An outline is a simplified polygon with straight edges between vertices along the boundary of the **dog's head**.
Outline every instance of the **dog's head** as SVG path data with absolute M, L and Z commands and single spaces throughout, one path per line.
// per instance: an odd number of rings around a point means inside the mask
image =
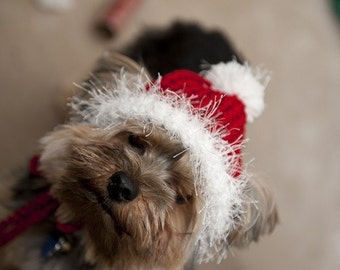
M 146 101 L 151 96 L 143 96 L 139 90 L 122 97 L 132 103 L 122 105 L 120 93 L 102 96 L 96 81 L 90 100 L 83 102 L 76 99 L 76 107 L 86 111 L 86 116 L 80 112 L 81 117 L 85 120 L 60 127 L 42 139 L 41 169 L 52 185 L 52 194 L 61 202 L 56 217 L 63 223 L 81 222 L 86 254 L 86 258 L 91 262 L 96 262 L 119 269 L 141 266 L 151 268 L 155 266 L 172 269 L 183 266 L 195 253 L 202 260 L 209 260 L 216 255 L 221 258 L 230 246 L 243 246 L 258 238 L 262 234 L 272 230 L 277 220 L 277 215 L 275 205 L 268 191 L 260 185 L 239 175 L 229 163 L 239 161 L 238 146 L 215 152 L 217 140 L 214 136 L 220 136 L 221 129 L 215 130 L 215 135 L 211 137 L 209 131 L 202 131 L 201 137 L 194 133 L 187 136 L 180 130 L 176 133 L 177 127 L 199 132 L 199 126 L 192 124 L 202 120 L 194 116 L 186 120 L 182 113 L 170 112 L 179 100 L 183 110 L 192 111 L 177 95 L 171 97 L 171 105 L 163 109 L 170 110 L 166 114 L 151 106 L 160 102 L 158 97 L 150 102 Z M 119 107 L 119 118 L 124 112 L 130 116 L 115 123 L 104 111 Z M 123 84 L 118 80 L 113 84 L 122 92 L 121 86 L 136 87 L 136 82 Z M 141 99 L 149 104 L 150 108 L 142 108 L 139 103 Z M 170 118 L 178 116 L 185 123 L 178 123 Z M 151 109 L 155 110 L 151 117 L 144 117 Z M 110 103 L 116 94 L 118 99 L 117 103 Z M 134 113 L 142 115 L 144 121 L 138 118 Z M 127 77 L 121 74 L 121 79 L 131 78 L 131 74 Z M 163 121 L 151 121 L 152 116 Z M 113 87 L 105 82 L 103 88 Z M 169 125 L 176 127 L 169 133 Z M 219 148 L 226 146 L 223 139 Z M 219 157 L 226 159 L 220 165 Z M 101 105 L 100 113 L 95 109 Z M 224 169 L 220 167 L 225 165 L 231 167 Z M 235 175 L 224 173 L 229 170 Z M 151 88 L 150 93 L 155 94 Z
M 197 220 L 198 199 L 195 195 L 195 190 L 187 153 L 183 151 L 183 147 L 178 141 L 169 139 L 165 132 L 159 129 L 155 129 L 151 132 L 136 123 L 128 123 L 108 131 L 98 130 L 91 126 L 65 126 L 47 136 L 43 141 L 45 148 L 41 161 L 43 171 L 52 182 L 53 186 L 52 191 L 61 203 L 58 213 L 58 218 L 63 222 L 72 222 L 81 221 L 86 235 L 87 256 L 92 261 L 102 261 L 109 265 L 117 264 L 123 266 L 138 264 L 159 264 L 163 266 L 174 263 L 178 264 L 190 250 L 191 240 Z

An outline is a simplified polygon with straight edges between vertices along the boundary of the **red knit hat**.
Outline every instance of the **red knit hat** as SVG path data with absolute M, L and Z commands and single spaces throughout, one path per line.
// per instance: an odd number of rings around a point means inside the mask
M 204 109 L 201 113 L 209 113 L 211 118 L 213 118 L 217 125 L 212 126 L 213 129 L 223 129 L 227 128 L 227 132 L 223 133 L 222 138 L 230 144 L 240 143 L 244 133 L 244 128 L 246 121 L 246 117 L 244 105 L 238 98 L 237 96 L 233 95 L 227 96 L 221 92 L 213 89 L 211 83 L 197 74 L 186 70 L 179 70 L 181 71 L 176 71 L 163 77 L 161 81 L 161 89 L 170 89 L 178 94 L 184 94 L 190 101 L 193 107 L 198 111 L 202 108 L 206 108 L 206 112 Z M 241 159 L 237 159 L 239 160 L 238 170 L 236 174 L 240 173 L 239 169 L 241 169 Z M 235 154 L 239 156 L 240 152 L 239 148 L 235 148 Z M 210 109 L 214 106 L 213 110 Z
M 105 89 L 92 89 L 90 101 L 75 98 L 71 104 L 76 113 L 82 117 L 83 121 L 105 129 L 114 127 L 130 120 L 137 120 L 147 125 L 156 126 L 164 128 L 170 137 L 180 139 L 184 147 L 189 151 L 196 191 L 202 202 L 202 225 L 196 240 L 199 245 L 199 257 L 201 261 L 209 261 L 216 257 L 221 260 L 225 255 L 226 238 L 229 232 L 235 228 L 235 223 L 242 210 L 244 200 L 243 189 L 248 177 L 242 168 L 240 151 L 243 146 L 245 123 L 251 121 L 262 112 L 264 106 L 263 99 L 265 86 L 259 82 L 260 76 L 254 74 L 248 66 L 233 62 L 212 65 L 211 68 L 200 75 L 186 70 L 179 70 L 159 78 L 156 82 L 145 82 L 143 75 L 132 78 L 123 72 L 115 78 L 115 83 L 111 88 L 106 86 Z

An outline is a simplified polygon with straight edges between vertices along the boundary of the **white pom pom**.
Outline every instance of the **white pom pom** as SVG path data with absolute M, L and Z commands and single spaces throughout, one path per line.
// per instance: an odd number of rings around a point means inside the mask
M 212 65 L 210 69 L 204 72 L 204 77 L 212 83 L 212 87 L 216 90 L 231 95 L 236 95 L 243 103 L 246 109 L 247 121 L 251 122 L 262 113 L 264 106 L 264 92 L 269 80 L 269 76 L 261 72 L 254 73 L 248 65 L 242 65 L 234 61 L 226 63 L 221 63 L 214 65 Z

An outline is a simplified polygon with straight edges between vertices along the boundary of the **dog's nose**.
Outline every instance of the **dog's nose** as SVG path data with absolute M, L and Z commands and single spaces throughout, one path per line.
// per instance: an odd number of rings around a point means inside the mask
M 133 200 L 137 197 L 139 191 L 138 186 L 138 184 L 129 177 L 126 173 L 122 172 L 117 172 L 110 177 L 107 189 L 108 189 L 109 196 L 113 201 L 122 202 L 129 202 Z

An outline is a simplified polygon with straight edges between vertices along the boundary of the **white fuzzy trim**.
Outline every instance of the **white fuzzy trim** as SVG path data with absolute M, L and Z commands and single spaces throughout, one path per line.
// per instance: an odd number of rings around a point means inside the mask
M 170 137 L 178 137 L 189 151 L 195 180 L 196 189 L 203 203 L 201 211 L 203 221 L 197 240 L 199 247 L 199 260 L 206 262 L 216 258 L 220 260 L 225 257 L 227 244 L 226 240 L 229 232 L 236 226 L 235 219 L 242 212 L 242 192 L 245 182 L 245 175 L 236 179 L 232 176 L 238 168 L 237 163 L 237 157 L 235 153 L 236 148 L 241 147 L 241 141 L 231 145 L 222 139 L 227 131 L 215 128 L 215 120 L 210 116 L 215 107 L 203 108 L 199 110 L 193 108 L 188 99 L 183 95 L 167 90 L 165 95 L 160 88 L 160 79 L 155 83 L 151 85 L 149 90 L 145 91 L 145 82 L 138 76 L 133 80 L 122 73 L 114 79 L 116 83 L 114 88 L 99 89 L 93 85 L 89 93 L 93 97 L 88 100 L 75 98 L 71 104 L 74 111 L 82 117 L 83 121 L 97 126 L 104 129 L 112 128 L 125 122 L 129 119 L 141 121 L 142 123 L 155 125 L 166 129 Z
M 217 91 L 221 91 L 229 95 L 236 95 L 244 104 L 248 122 L 252 122 L 255 118 L 261 114 L 264 108 L 264 91 L 269 81 L 269 76 L 261 72 L 254 73 L 248 65 L 242 65 L 234 61 L 226 63 L 221 63 L 214 65 L 212 65 L 210 69 L 204 72 L 204 77 L 212 83 L 212 87 Z

